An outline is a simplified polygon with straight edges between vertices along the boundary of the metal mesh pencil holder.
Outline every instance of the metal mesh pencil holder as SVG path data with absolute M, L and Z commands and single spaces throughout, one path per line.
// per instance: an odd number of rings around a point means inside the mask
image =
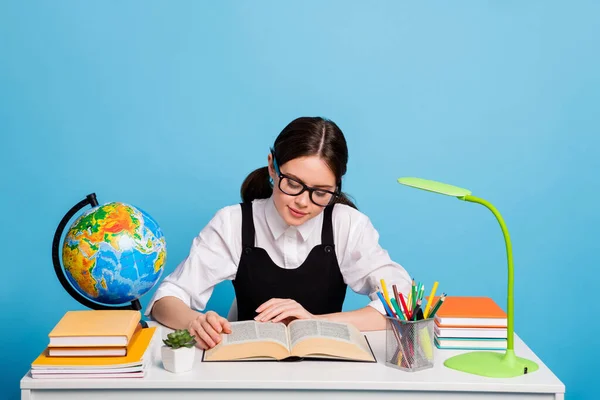
M 385 362 L 388 366 L 411 372 L 417 371 L 433 367 L 434 361 L 434 345 L 433 338 L 434 318 L 412 321 L 401 320 L 396 318 L 386 317 L 386 357 Z

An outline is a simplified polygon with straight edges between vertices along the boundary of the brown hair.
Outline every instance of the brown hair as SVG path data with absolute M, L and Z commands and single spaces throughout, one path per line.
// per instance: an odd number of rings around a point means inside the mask
M 341 180 L 346 171 L 348 159 L 348 152 L 346 140 L 340 128 L 332 121 L 319 117 L 300 117 L 289 123 L 281 132 L 275 140 L 274 149 L 280 167 L 289 161 L 300 157 L 317 156 L 323 159 L 336 177 L 337 184 L 341 189 Z M 244 181 L 241 187 L 241 197 L 244 202 L 250 202 L 256 199 L 269 198 L 272 194 L 273 190 L 268 171 L 268 167 L 261 167 L 250 173 Z M 336 198 L 335 202 L 357 208 L 345 193 L 341 193 Z

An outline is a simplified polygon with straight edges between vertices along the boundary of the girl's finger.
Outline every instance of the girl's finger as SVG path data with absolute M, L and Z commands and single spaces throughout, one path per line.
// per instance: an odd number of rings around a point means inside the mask
M 198 337 L 204 341 L 208 347 L 209 348 L 211 348 L 215 346 L 216 344 L 211 337 L 205 330 L 200 330 L 202 331 L 198 331 Z
M 206 350 L 209 348 L 207 344 L 201 339 L 196 334 L 196 346 L 204 350 Z
M 273 298 L 269 300 L 260 305 L 255 311 L 258 313 L 262 312 L 263 311 L 267 308 L 282 301 L 284 301 L 288 299 Z
M 202 325 L 204 332 L 206 332 L 210 337 L 215 344 L 220 342 L 221 338 L 219 332 L 215 331 L 211 324 L 207 321 L 204 321 Z M 211 344 L 209 343 L 207 342 L 207 344 Z
M 298 317 L 298 315 L 296 315 L 290 311 L 284 311 L 284 312 L 280 314 L 271 321 L 274 323 L 280 322 L 283 320 L 289 317 Z
M 269 320 L 285 311 L 292 310 L 296 310 L 297 308 L 295 305 L 291 304 L 286 304 L 278 306 L 277 306 L 273 308 L 268 312 L 265 313 L 260 320 L 264 322 Z
M 219 319 L 220 317 L 216 314 L 211 314 L 206 317 L 206 320 L 217 333 L 219 333 L 222 331 L 222 327 L 220 322 Z
M 266 308 L 253 319 L 258 320 L 264 320 L 264 317 L 274 309 L 283 305 L 289 305 L 298 304 L 293 301 L 294 300 L 286 299 L 276 299 L 277 301 L 273 303 Z
M 223 333 L 228 333 L 228 334 L 232 332 L 230 322 L 226 319 L 221 317 L 221 320 L 220 320 L 223 331 Z

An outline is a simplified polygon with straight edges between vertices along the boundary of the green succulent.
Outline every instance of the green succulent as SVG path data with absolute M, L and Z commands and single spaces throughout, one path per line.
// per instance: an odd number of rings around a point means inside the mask
M 167 335 L 167 339 L 163 339 L 164 344 L 169 347 L 176 349 L 183 347 L 189 348 L 193 347 L 196 343 L 195 336 L 192 336 L 186 328 L 181 330 L 177 330 Z

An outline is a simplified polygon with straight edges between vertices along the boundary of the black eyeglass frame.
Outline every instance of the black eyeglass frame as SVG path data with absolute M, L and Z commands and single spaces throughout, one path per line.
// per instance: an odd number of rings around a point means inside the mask
M 337 198 L 341 195 L 341 182 L 338 182 L 337 186 L 336 191 L 331 191 L 319 188 L 310 187 L 302 182 L 281 172 L 273 149 L 271 149 L 271 153 L 273 161 L 273 165 L 275 170 L 276 175 L 279 177 L 278 188 L 285 194 L 291 196 L 298 196 L 307 191 L 309 192 L 309 197 L 311 201 L 314 204 L 320 207 L 326 207 L 334 203 Z M 281 188 L 281 183 L 283 177 L 294 182 L 302 186 L 302 190 L 296 194 L 292 194 L 288 193 Z M 327 193 L 332 195 L 332 196 L 328 204 L 324 205 L 316 203 L 313 198 L 313 193 L 316 191 Z

